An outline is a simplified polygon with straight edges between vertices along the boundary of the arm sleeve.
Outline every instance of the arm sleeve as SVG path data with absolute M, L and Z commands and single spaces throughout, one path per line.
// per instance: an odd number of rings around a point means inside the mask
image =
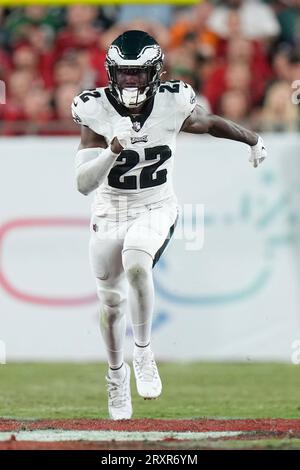
M 118 155 L 112 152 L 110 147 L 105 149 L 99 148 L 88 148 L 79 150 L 76 155 L 75 165 L 77 186 L 78 191 L 85 195 L 88 194 L 102 184 L 117 159 Z

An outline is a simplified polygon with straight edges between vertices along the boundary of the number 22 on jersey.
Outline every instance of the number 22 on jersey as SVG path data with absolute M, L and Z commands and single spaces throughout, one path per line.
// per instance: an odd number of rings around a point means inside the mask
M 158 169 L 163 163 L 171 157 L 172 153 L 170 147 L 167 145 L 163 145 L 144 149 L 145 157 L 145 161 L 157 160 L 153 164 L 146 166 L 141 169 L 140 175 L 126 175 L 126 173 L 133 169 L 139 162 L 139 153 L 133 150 L 123 150 L 115 162 L 122 162 L 112 168 L 108 176 L 108 184 L 113 187 L 120 189 L 131 190 L 138 189 L 137 181 L 139 177 L 139 185 L 140 189 L 149 188 L 163 184 L 167 181 L 167 169 Z

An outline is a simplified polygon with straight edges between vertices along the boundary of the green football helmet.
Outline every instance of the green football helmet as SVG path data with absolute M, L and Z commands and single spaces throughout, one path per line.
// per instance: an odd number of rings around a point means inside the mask
M 106 57 L 105 65 L 108 75 L 110 90 L 119 103 L 129 108 L 134 108 L 139 106 L 155 94 L 160 84 L 160 78 L 164 57 L 161 48 L 154 38 L 144 31 L 134 30 L 130 30 L 125 32 L 114 40 L 108 50 Z M 122 74 L 133 75 L 137 77 L 129 83 L 121 80 Z

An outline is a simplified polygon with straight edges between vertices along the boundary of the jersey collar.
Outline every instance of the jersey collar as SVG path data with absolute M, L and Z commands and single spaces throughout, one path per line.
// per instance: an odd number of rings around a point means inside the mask
M 109 89 L 110 88 L 105 88 L 105 93 L 107 98 L 110 103 L 114 108 L 122 117 L 127 117 L 128 115 L 131 119 L 133 123 L 137 121 L 140 125 L 139 130 L 141 129 L 153 110 L 154 102 L 155 95 L 148 99 L 144 106 L 143 113 L 139 115 L 132 116 L 127 108 L 118 102 L 112 94 Z

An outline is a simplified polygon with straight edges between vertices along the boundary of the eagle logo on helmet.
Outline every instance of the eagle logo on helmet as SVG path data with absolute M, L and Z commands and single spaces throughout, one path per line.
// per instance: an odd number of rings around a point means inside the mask
M 156 40 L 146 32 L 135 30 L 131 30 L 124 33 L 115 39 L 109 48 L 106 57 L 105 66 L 107 71 L 109 82 L 109 87 L 111 92 L 117 101 L 128 108 L 135 108 L 139 106 L 155 94 L 160 84 L 160 79 L 164 56 L 160 47 Z M 128 87 L 123 87 L 119 79 L 119 73 L 123 71 L 127 71 L 127 73 L 139 74 L 143 73 L 146 81 L 141 84 Z

